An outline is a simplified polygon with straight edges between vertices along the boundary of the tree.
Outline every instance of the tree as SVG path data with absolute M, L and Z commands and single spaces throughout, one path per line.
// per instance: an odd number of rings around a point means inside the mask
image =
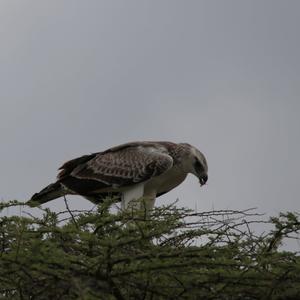
M 222 211 L 196 212 L 173 205 L 156 208 L 148 219 L 144 211 L 112 213 L 109 208 L 115 199 L 107 199 L 104 204 L 91 211 L 71 211 L 67 205 L 66 211 L 58 213 L 51 212 L 48 208 L 43 210 L 43 217 L 37 218 L 30 215 L 26 217 L 1 217 L 0 222 L 0 245 L 1 249 L 0 272 L 0 294 L 3 299 L 296 299 L 300 294 L 300 259 L 296 252 L 279 251 L 278 247 L 283 239 L 297 234 L 300 229 L 299 215 L 295 213 L 282 214 L 276 218 L 272 218 L 269 222 L 274 228 L 265 234 L 257 235 L 251 230 L 252 223 L 263 222 L 256 219 L 261 217 L 252 210 L 238 211 L 227 210 Z M 2 208 L 14 205 L 23 205 L 19 202 L 13 201 L 2 205 Z

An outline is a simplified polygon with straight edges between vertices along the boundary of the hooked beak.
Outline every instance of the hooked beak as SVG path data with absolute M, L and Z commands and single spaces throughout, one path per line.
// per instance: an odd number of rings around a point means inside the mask
M 208 179 L 208 177 L 206 174 L 202 176 L 199 178 L 199 180 L 201 186 L 205 185 Z

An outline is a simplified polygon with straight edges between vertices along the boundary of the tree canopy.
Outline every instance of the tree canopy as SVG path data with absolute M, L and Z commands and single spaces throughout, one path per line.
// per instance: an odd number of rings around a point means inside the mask
M 7 299 L 296 299 L 300 294 L 300 258 L 296 252 L 279 250 L 279 246 L 284 238 L 296 238 L 300 228 L 299 214 L 295 213 L 286 213 L 270 219 L 267 223 L 271 226 L 269 231 L 258 235 L 251 227 L 259 222 L 265 222 L 254 210 L 236 211 L 229 210 L 198 212 L 172 205 L 155 208 L 148 218 L 144 211 L 111 212 L 110 207 L 115 199 L 107 199 L 105 203 L 90 211 L 75 211 L 66 206 L 66 211 L 57 213 L 43 208 L 43 216 L 38 218 L 28 214 L 24 216 L 5 216 L 0 218 L 0 299 Z M 1 205 L 1 208 L 23 204 L 15 200 Z

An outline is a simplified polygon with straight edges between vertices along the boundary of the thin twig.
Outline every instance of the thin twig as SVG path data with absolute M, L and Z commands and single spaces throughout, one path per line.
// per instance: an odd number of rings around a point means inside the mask
M 66 199 L 65 195 L 63 196 L 67 211 L 68 211 L 71 216 L 72 219 L 74 224 L 75 224 L 76 228 L 79 229 L 78 223 L 77 222 L 68 205 L 67 199 Z

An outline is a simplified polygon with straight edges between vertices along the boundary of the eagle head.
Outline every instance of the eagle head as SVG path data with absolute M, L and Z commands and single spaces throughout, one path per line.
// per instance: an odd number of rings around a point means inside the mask
M 203 153 L 201 152 L 196 148 L 192 146 L 190 146 L 190 154 L 191 166 L 190 173 L 194 174 L 199 180 L 201 186 L 205 185 L 208 179 L 208 173 L 207 175 L 208 170 L 207 161 Z

